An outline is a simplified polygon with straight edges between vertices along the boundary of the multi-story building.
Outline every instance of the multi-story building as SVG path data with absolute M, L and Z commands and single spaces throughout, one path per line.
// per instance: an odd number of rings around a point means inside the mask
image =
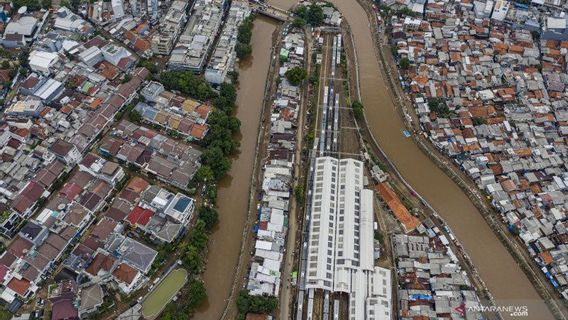
M 152 50 L 154 54 L 163 55 L 169 55 L 175 44 L 187 20 L 187 14 L 186 12 L 188 3 L 183 1 L 173 1 L 166 15 L 160 19 L 160 32 L 156 34 L 152 37 Z
M 306 277 L 306 289 L 349 294 L 348 319 L 391 319 L 391 281 L 390 270 L 374 266 L 373 213 L 373 191 L 364 188 L 364 163 L 354 159 L 337 159 L 330 157 L 320 157 L 315 160 L 314 176 L 312 192 L 312 204 L 309 233 L 308 254 Z
M 190 19 L 186 27 L 174 49 L 172 50 L 168 64 L 168 69 L 179 71 L 189 70 L 195 73 L 201 73 L 204 68 L 211 50 L 219 31 L 226 2 L 225 0 L 198 0 L 193 6 Z
M 218 40 L 205 72 L 205 79 L 211 83 L 217 85 L 225 82 L 228 72 L 233 69 L 236 58 L 235 46 L 237 42 L 238 26 L 251 14 L 251 9 L 247 3 L 237 2 L 233 2 L 226 18 L 222 32 Z

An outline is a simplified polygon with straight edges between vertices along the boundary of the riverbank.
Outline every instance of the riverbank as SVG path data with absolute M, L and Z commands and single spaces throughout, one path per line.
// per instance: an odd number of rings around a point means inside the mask
M 265 112 L 270 109 L 270 104 L 272 100 L 267 97 L 273 96 L 275 89 L 273 85 L 275 77 L 277 76 L 276 70 L 277 60 L 273 58 L 277 55 L 278 50 L 278 46 L 272 46 L 270 52 L 270 62 L 266 76 L 266 80 L 263 92 L 264 97 L 259 117 L 259 121 L 260 125 L 258 129 L 254 157 L 253 169 L 250 176 L 250 184 L 248 202 L 247 219 L 242 234 L 236 273 L 229 296 L 226 300 L 226 305 L 220 319 L 234 319 L 238 313 L 235 307 L 235 301 L 246 280 L 247 269 L 248 263 L 251 257 L 250 253 L 254 243 L 253 227 L 256 220 L 256 200 L 257 190 L 262 178 L 261 161 L 266 155 L 267 136 L 270 122 L 270 113 Z M 272 43 L 280 42 L 282 25 L 278 25 L 272 33 L 271 39 Z
M 243 255 L 241 242 L 244 231 L 248 231 L 247 224 L 250 194 L 251 177 L 255 166 L 255 151 L 257 147 L 258 135 L 261 120 L 259 116 L 264 102 L 264 89 L 271 58 L 272 39 L 265 34 L 272 34 L 276 29 L 276 25 L 271 21 L 261 17 L 257 17 L 254 22 L 251 44 L 253 51 L 251 57 L 239 62 L 238 68 L 240 83 L 237 90 L 237 102 L 236 115 L 242 122 L 239 139 L 240 145 L 240 153 L 233 158 L 231 170 L 219 185 L 217 206 L 219 213 L 219 222 L 210 237 L 208 261 L 203 277 L 207 290 L 208 300 L 195 312 L 194 319 L 217 320 L 225 314 L 229 299 L 235 299 L 231 292 L 241 287 L 234 284 L 236 279 L 242 279 L 243 268 L 238 266 L 239 262 L 239 256 Z

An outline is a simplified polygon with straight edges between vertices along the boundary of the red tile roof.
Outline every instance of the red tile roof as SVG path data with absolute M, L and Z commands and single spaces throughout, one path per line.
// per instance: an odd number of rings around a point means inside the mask
M 121 263 L 113 272 L 113 276 L 119 281 L 127 284 L 130 285 L 137 275 L 138 271 L 127 264 L 123 263 Z
M 29 281 L 24 279 L 20 280 L 16 278 L 14 278 L 8 283 L 7 287 L 11 289 L 15 292 L 19 294 L 20 296 L 24 297 L 26 292 L 30 286 L 31 285 Z
M 130 224 L 134 226 L 136 225 L 145 226 L 149 221 L 154 214 L 153 210 L 143 208 L 138 206 L 136 206 L 130 213 L 127 217 L 126 219 Z
M 60 194 L 62 195 L 69 200 L 73 200 L 80 192 L 81 194 L 82 189 L 80 186 L 74 183 L 66 183 L 62 189 L 61 188 Z
M 384 183 L 380 183 L 377 187 L 377 189 L 384 200 L 395 216 L 403 226 L 406 232 L 410 232 L 417 228 L 420 222 L 417 218 L 410 214 L 406 207 L 402 203 L 396 194 L 388 185 Z

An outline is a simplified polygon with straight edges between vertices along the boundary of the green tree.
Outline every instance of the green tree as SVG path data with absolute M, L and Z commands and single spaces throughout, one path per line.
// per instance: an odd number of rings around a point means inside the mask
M 305 79 L 307 75 L 307 71 L 304 69 L 300 67 L 295 67 L 288 70 L 287 70 L 285 74 L 286 78 L 292 85 L 297 86 Z
M 230 80 L 232 84 L 238 84 L 239 74 L 239 72 L 235 70 L 227 72 L 227 75 Z
M 278 302 L 277 298 L 273 296 L 263 295 L 262 296 L 250 295 L 247 290 L 242 290 L 239 294 L 237 301 L 237 306 L 239 313 L 244 314 L 251 313 L 270 314 L 277 308 Z
M 238 27 L 237 40 L 237 41 L 243 43 L 247 44 L 251 42 L 252 36 L 252 23 L 250 20 L 246 20 Z
M 364 108 L 361 102 L 357 101 L 354 101 L 351 105 L 353 112 L 354 117 L 358 120 L 363 119 L 364 115 L 364 111 L 363 110 Z
M 29 50 L 27 49 L 23 50 L 22 50 L 18 57 L 19 63 L 21 67 L 28 68 L 29 66 Z
M 303 185 L 297 185 L 294 191 L 296 201 L 297 201 L 300 206 L 303 206 L 305 201 L 305 191 Z
M 201 280 L 195 279 L 191 279 L 188 288 L 188 293 L 189 297 L 188 302 L 188 306 L 190 310 L 194 310 L 206 300 L 207 296 L 206 288 Z
M 250 16 L 243 20 L 241 24 L 238 28 L 237 39 L 237 43 L 235 49 L 236 54 L 239 59 L 243 59 L 249 56 L 252 52 L 252 47 L 250 44 L 252 37 L 252 30 L 253 26 L 254 16 Z
M 14 0 L 12 2 L 16 10 L 20 8 L 21 7 L 25 6 L 27 7 L 29 11 L 35 11 L 41 9 L 41 6 L 39 1 L 35 0 Z
M 224 176 L 229 170 L 231 166 L 229 159 L 225 155 L 222 149 L 217 146 L 213 146 L 205 150 L 202 155 L 202 160 L 203 164 L 208 165 L 211 169 L 216 180 L 218 180 Z
M 252 48 L 250 44 L 249 44 L 238 42 L 235 47 L 235 51 L 238 58 L 240 59 L 244 59 L 251 55 L 252 53 Z
M 475 117 L 472 117 L 472 121 L 474 126 L 482 125 L 483 124 L 487 124 L 487 120 L 485 118 L 477 116 L 473 116 Z
M 197 248 L 200 252 L 205 249 L 205 248 L 207 244 L 208 238 L 205 221 L 198 219 L 195 226 L 190 234 L 190 243 Z
M 2 63 L 1 68 L 5 70 L 10 68 L 10 64 L 8 60 L 6 60 L 2 61 Z
M 149 60 L 145 59 L 141 59 L 138 64 L 139 67 L 143 67 L 147 69 L 152 74 L 157 74 L 159 70 L 157 64 Z
M 8 311 L 7 306 L 6 304 L 2 303 L 0 306 L 0 320 L 11 320 L 13 315 Z
M 136 123 L 140 123 L 141 119 L 142 121 L 142 116 L 139 112 L 135 110 L 131 110 L 128 114 L 128 117 L 131 122 Z
M 410 66 L 410 60 L 408 58 L 404 57 L 399 61 L 400 68 L 404 70 L 408 70 Z
M 377 230 L 376 230 L 374 234 L 374 239 L 379 241 L 382 245 L 384 242 L 384 235 L 381 231 Z
M 429 100 L 428 105 L 431 111 L 436 113 L 439 117 L 446 118 L 450 117 L 450 111 L 447 105 L 442 101 L 434 98 Z
M 210 230 L 217 224 L 219 219 L 217 210 L 214 209 L 214 208 L 202 206 L 199 210 L 199 219 L 203 221 L 204 221 L 206 229 Z
M 305 26 L 306 22 L 302 17 L 295 17 L 292 21 L 291 26 L 294 27 L 299 28 L 303 28 Z
M 217 190 L 216 185 L 212 184 L 207 184 L 204 191 L 203 195 L 204 199 L 208 201 L 208 203 L 213 204 L 215 204 L 217 200 Z
M 314 26 L 319 26 L 323 23 L 324 19 L 323 9 L 318 5 L 314 3 L 308 7 L 308 8 L 306 16 L 306 20 L 309 25 Z
M 198 182 L 212 181 L 214 178 L 214 174 L 212 170 L 209 166 L 205 165 L 202 165 L 197 171 L 195 176 Z
M 227 113 L 230 113 L 234 107 L 237 98 L 237 94 L 236 89 L 234 85 L 229 83 L 222 83 L 219 88 L 219 95 L 214 101 L 214 105 L 219 109 Z
M 193 274 L 198 274 L 201 272 L 202 264 L 202 259 L 201 254 L 197 247 L 193 245 L 188 245 L 186 249 L 182 260 L 183 264 L 188 270 L 190 272 Z
M 179 72 L 171 71 L 167 71 L 160 74 L 160 82 L 169 90 L 175 90 L 199 100 L 203 101 L 216 97 L 215 93 L 208 83 L 202 78 L 197 76 L 190 71 Z
M 300 5 L 296 7 L 294 11 L 294 14 L 298 15 L 300 17 L 305 18 L 307 15 L 307 10 L 308 10 L 306 6 L 304 5 Z

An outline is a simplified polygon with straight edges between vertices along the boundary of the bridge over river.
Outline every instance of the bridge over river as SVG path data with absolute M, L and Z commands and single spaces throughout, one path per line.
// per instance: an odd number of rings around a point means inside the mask
M 277 20 L 283 22 L 287 20 L 290 14 L 291 13 L 287 10 L 280 8 L 268 3 L 257 1 L 249 1 L 250 5 L 254 12 Z

